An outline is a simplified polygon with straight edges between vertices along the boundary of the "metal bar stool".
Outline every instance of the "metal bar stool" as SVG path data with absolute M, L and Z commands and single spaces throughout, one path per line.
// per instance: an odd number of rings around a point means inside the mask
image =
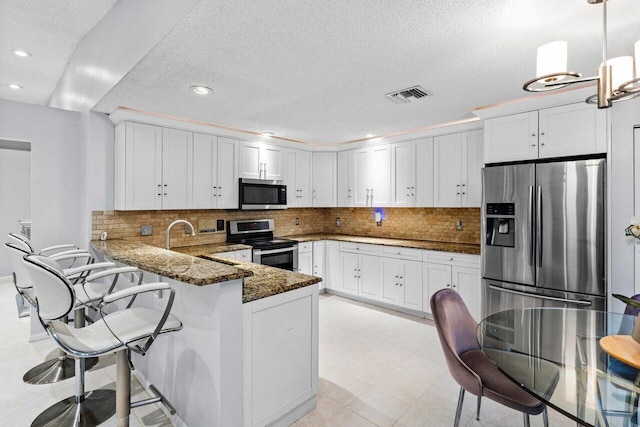
M 96 269 L 107 269 L 103 271 L 83 278 L 84 283 L 79 283 L 74 285 L 77 292 L 77 298 L 74 316 L 74 324 L 77 328 L 85 326 L 84 312 L 87 307 L 96 309 L 95 305 L 101 301 L 105 294 L 112 292 L 120 274 L 137 272 L 140 276 L 139 284 L 142 280 L 142 273 L 137 269 L 132 267 L 116 268 L 114 263 L 95 263 L 86 265 L 73 269 L 66 269 L 76 281 L 80 275 L 85 275 Z M 70 378 L 75 375 L 75 362 L 61 350 L 59 356 L 41 363 L 24 374 L 23 381 L 30 384 L 50 384 Z M 5 246 L 13 271 L 14 284 L 19 294 L 33 307 L 37 310 L 37 296 L 32 287 L 30 278 L 25 270 L 22 260 L 23 256 L 29 254 L 24 248 L 15 243 L 6 243 Z M 90 369 L 97 364 L 98 358 L 92 358 L 85 361 L 85 368 Z M 115 276 L 110 286 L 95 281 L 110 276 Z M 71 259 L 78 254 L 66 254 L 51 258 L 59 260 Z
M 116 393 L 116 413 L 118 426 L 124 427 L 129 426 L 130 408 L 157 402 L 164 403 L 172 414 L 176 412 L 162 395 L 152 387 L 155 397 L 139 402 L 130 402 L 130 374 L 131 366 L 128 354 L 130 350 L 144 355 L 160 334 L 182 330 L 182 324 L 178 318 L 170 314 L 176 292 L 166 283 L 153 283 L 130 287 L 105 296 L 99 308 L 100 317 L 92 324 L 80 329 L 74 329 L 59 320 L 66 316 L 74 309 L 76 290 L 55 261 L 39 255 L 24 255 L 24 264 L 31 277 L 38 300 L 38 316 L 43 326 L 62 350 L 76 359 L 77 371 L 82 372 L 81 365 L 86 358 L 116 353 L 117 374 Z M 53 405 L 38 416 L 31 426 L 55 425 L 60 426 L 79 426 L 96 425 L 106 420 L 105 415 L 112 402 L 107 399 L 100 399 L 100 390 L 84 393 L 84 384 L 77 375 L 77 394 Z M 169 291 L 165 311 L 142 307 L 132 307 L 135 297 L 140 294 L 155 291 Z M 104 307 L 125 298 L 132 298 L 126 308 L 104 315 Z

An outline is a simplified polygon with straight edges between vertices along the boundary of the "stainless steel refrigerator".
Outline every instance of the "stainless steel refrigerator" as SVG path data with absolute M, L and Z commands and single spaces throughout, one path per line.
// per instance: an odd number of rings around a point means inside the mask
M 582 308 L 606 310 L 605 251 L 605 189 L 606 162 L 603 158 L 571 161 L 487 166 L 483 171 L 482 239 L 483 317 L 506 309 L 547 306 Z

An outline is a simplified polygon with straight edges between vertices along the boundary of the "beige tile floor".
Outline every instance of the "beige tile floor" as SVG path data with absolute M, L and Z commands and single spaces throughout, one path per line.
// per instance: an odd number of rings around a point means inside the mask
M 353 301 L 324 293 L 320 298 L 320 346 L 319 365 L 320 381 L 318 407 L 293 426 L 453 426 L 459 388 L 448 373 L 436 331 L 431 321 Z M 482 426 L 509 427 L 522 425 L 522 417 L 520 413 L 483 398 L 480 421 L 475 420 L 475 396 L 467 395 L 460 426 Z M 576 426 L 558 413 L 550 410 L 550 426 Z M 531 417 L 531 426 L 542 426 L 542 416 Z
M 320 378 L 318 407 L 293 426 L 450 426 L 453 422 L 458 391 L 458 387 L 449 376 L 434 327 L 430 321 L 334 296 L 323 294 L 320 298 Z M 50 339 L 33 343 L 28 343 L 29 318 L 17 318 L 12 284 L 1 283 L 0 288 L 0 320 L 3 326 L 0 330 L 0 425 L 13 426 L 28 426 L 36 415 L 59 400 L 73 394 L 74 383 L 72 379 L 52 385 L 29 385 L 22 382 L 22 374 L 54 352 L 55 346 Z M 480 422 L 474 419 L 475 397 L 469 396 L 465 403 L 461 426 L 522 426 L 521 414 L 484 399 Z M 115 389 L 115 366 L 112 358 L 106 358 L 96 367 L 87 373 L 86 390 L 103 387 Z M 131 426 L 167 426 L 171 425 L 157 405 L 132 410 Z M 575 426 L 563 416 L 550 411 L 550 426 Z M 136 381 L 134 391 L 136 401 L 146 394 Z M 542 421 L 540 416 L 532 418 L 532 426 L 542 426 Z M 113 427 L 117 424 L 113 418 L 102 425 Z

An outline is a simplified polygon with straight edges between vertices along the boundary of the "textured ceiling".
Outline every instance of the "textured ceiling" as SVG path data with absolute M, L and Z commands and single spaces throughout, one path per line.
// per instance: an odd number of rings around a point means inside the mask
M 59 80 L 64 69 L 77 44 L 104 16 L 117 0 L 50 0 L 44 1 L 0 0 L 0 98 L 35 104 L 46 105 Z M 33 56 L 26 58 L 20 58 L 11 53 L 12 48 L 28 51 Z M 13 83 L 21 85 L 24 89 L 16 91 L 6 86 Z
M 225 0 L 203 0 L 100 101 L 95 109 L 108 113 L 121 106 L 198 120 L 255 132 L 270 131 L 285 138 L 314 143 L 338 143 L 362 138 L 368 133 L 380 135 L 469 118 L 474 107 L 528 96 L 521 88 L 523 82 L 534 76 L 537 46 L 560 38 L 569 42 L 569 68 L 587 75 L 594 75 L 601 60 L 601 5 L 589 5 L 586 0 L 460 0 L 456 1 L 406 0 Z M 640 38 L 640 0 L 616 0 L 609 2 L 609 57 L 632 53 L 633 43 Z M 39 20 L 23 17 L 25 27 L 17 31 L 27 36 L 34 22 L 54 21 L 58 39 L 77 27 L 54 11 L 36 10 Z M 418 84 L 434 95 L 402 106 L 391 102 L 384 94 Z M 113 2 L 66 1 L 57 6 L 84 9 L 90 2 L 93 10 L 78 10 L 86 30 L 94 9 L 108 9 Z M 209 86 L 215 93 L 200 98 L 187 90 L 194 83 Z M 60 57 L 44 52 L 46 64 L 59 75 Z M 14 36 L 5 26 L 7 19 L 0 15 L 1 37 Z M 3 59 L 8 48 L 5 40 L 1 40 Z M 25 2 L 35 9 L 42 2 Z M 6 7 L 2 0 L 0 12 L 4 15 Z M 11 0 L 8 6 L 25 3 Z M 69 50 L 62 54 L 66 63 Z

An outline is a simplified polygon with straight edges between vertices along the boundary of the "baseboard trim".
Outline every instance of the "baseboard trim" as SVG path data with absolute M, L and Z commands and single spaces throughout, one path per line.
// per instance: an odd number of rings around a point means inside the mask
M 409 309 L 386 303 L 358 296 L 327 288 L 325 289 L 325 293 L 339 296 L 348 299 L 368 304 L 387 309 L 423 318 L 432 319 L 431 315 L 425 312 Z

